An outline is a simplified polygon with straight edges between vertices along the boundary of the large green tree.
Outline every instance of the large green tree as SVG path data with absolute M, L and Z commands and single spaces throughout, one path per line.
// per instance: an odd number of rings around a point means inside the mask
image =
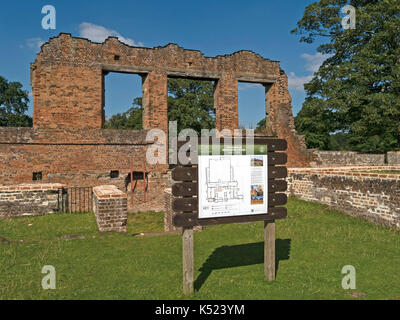
M 296 129 L 306 136 L 307 146 L 325 149 L 337 148 L 337 143 L 345 143 L 348 149 L 363 152 L 382 152 L 399 149 L 400 143 L 400 0 L 353 0 L 349 1 L 339 0 L 321 0 L 306 7 L 304 15 L 292 32 L 301 36 L 300 41 L 307 43 L 319 42 L 318 51 L 329 56 L 305 87 L 307 95 L 305 103 L 296 118 Z M 340 10 L 347 4 L 352 5 L 356 10 L 356 29 L 345 29 L 341 25 L 343 15 Z M 331 136 L 339 134 L 333 141 Z
M 215 128 L 215 122 L 213 96 L 214 88 L 212 82 L 208 81 L 193 80 L 187 79 L 168 79 L 168 117 L 170 121 L 177 121 L 178 127 L 178 132 L 186 128 L 190 128 L 195 130 L 200 133 L 200 129 L 210 129 Z M 133 102 L 133 107 L 126 112 L 114 115 L 105 122 L 105 128 L 126 129 L 142 129 L 142 98 L 135 98 Z
M 28 109 L 28 103 L 29 101 L 28 92 L 23 90 L 21 83 L 17 82 L 11 82 L 7 81 L 4 77 L 0 76 L 0 126 L 20 127 L 27 126 L 32 126 L 32 118 L 25 114 Z
M 168 79 L 168 91 L 169 95 L 168 100 L 168 117 L 170 121 L 177 121 L 178 128 L 178 132 L 184 129 L 189 128 L 193 129 L 200 133 L 202 129 L 210 129 L 215 128 L 214 104 L 213 99 L 214 87 L 213 82 L 207 81 L 184 79 Z
M 123 113 L 118 113 L 110 117 L 105 123 L 105 128 L 110 129 L 128 129 L 137 130 L 142 129 L 142 99 L 143 98 L 139 97 L 134 99 L 133 103 L 133 107 L 132 107 L 127 111 Z

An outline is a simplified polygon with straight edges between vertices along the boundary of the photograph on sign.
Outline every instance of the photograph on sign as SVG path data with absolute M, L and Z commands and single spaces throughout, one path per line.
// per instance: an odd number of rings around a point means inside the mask
M 199 218 L 209 218 L 226 217 L 247 215 L 264 214 L 268 213 L 268 201 L 267 197 L 268 193 L 268 163 L 267 148 L 264 144 L 263 146 L 254 146 L 254 151 L 252 155 L 246 154 L 246 147 L 241 148 L 238 152 L 230 146 L 228 148 L 221 146 L 208 148 L 201 145 L 198 159 L 199 207 Z

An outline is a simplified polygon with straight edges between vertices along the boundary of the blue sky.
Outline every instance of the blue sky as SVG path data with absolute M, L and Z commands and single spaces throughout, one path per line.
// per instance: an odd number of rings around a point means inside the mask
M 316 52 L 316 45 L 300 44 L 297 36 L 290 34 L 296 23 L 302 17 L 305 6 L 315 1 L 309 0 L 217 1 L 133 1 L 99 1 L 53 1 L 20 1 L 16 0 L 3 3 L 0 13 L 1 26 L 0 31 L 2 47 L 0 51 L 0 75 L 11 81 L 20 81 L 26 90 L 31 91 L 29 80 L 29 64 L 35 60 L 35 56 L 39 51 L 39 45 L 62 32 L 70 33 L 74 36 L 84 36 L 100 41 L 108 35 L 118 36 L 124 42 L 145 47 L 162 46 L 168 43 L 176 43 L 185 48 L 199 50 L 207 56 L 227 54 L 244 49 L 251 50 L 269 59 L 281 61 L 281 66 L 289 76 L 294 115 L 300 110 L 305 96 L 302 83 L 309 81 L 324 58 Z M 106 78 L 106 116 L 129 109 L 133 97 L 141 96 L 140 77 L 136 75 L 124 75 L 112 74 Z M 263 117 L 264 107 L 264 91 L 261 85 L 239 84 L 239 115 L 240 123 L 245 126 L 254 125 Z M 41 24 L 43 16 L 41 12 L 43 5 L 54 5 L 56 12 L 56 30 L 43 30 Z M 33 113 L 31 102 L 29 113 Z

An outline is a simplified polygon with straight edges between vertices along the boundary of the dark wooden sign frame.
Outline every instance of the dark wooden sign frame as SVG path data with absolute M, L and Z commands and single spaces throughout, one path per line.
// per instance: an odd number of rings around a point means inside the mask
M 174 226 L 183 228 L 183 290 L 185 294 L 193 294 L 193 227 L 198 226 L 204 226 L 233 223 L 238 223 L 260 221 L 264 221 L 264 238 L 265 242 L 264 255 L 264 266 L 265 278 L 270 281 L 275 280 L 275 219 L 284 219 L 287 215 L 286 207 L 278 207 L 287 203 L 287 195 L 284 193 L 287 189 L 287 184 L 285 180 L 287 176 L 287 168 L 284 166 L 287 162 L 287 156 L 284 152 L 287 148 L 287 143 L 285 140 L 272 137 L 254 137 L 254 145 L 267 145 L 268 167 L 268 213 L 264 214 L 245 215 L 228 217 L 206 218 L 199 219 L 198 214 L 198 181 L 197 152 L 193 152 L 188 155 L 190 160 L 188 164 L 183 164 L 179 163 L 172 171 L 172 178 L 175 182 L 172 187 L 172 193 L 174 197 L 172 205 L 175 214 L 173 220 Z M 178 150 L 189 141 L 178 141 Z M 224 138 L 218 138 L 220 145 L 224 145 Z M 242 145 L 246 146 L 246 138 L 242 137 Z M 210 137 L 209 145 L 213 142 Z

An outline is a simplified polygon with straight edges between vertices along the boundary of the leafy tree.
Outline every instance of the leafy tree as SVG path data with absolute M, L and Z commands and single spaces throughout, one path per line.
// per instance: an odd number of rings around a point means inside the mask
M 120 113 L 113 115 L 110 119 L 106 120 L 104 127 L 108 129 L 128 129 L 137 130 L 142 129 L 142 99 L 143 98 L 139 97 L 134 99 L 132 108 L 122 114 Z
M 178 127 L 178 132 L 186 128 L 191 128 L 199 132 L 203 128 L 211 129 L 215 127 L 215 123 L 213 97 L 214 88 L 212 83 L 208 81 L 181 79 L 169 79 L 168 84 L 168 117 L 170 121 L 177 121 Z M 134 106 L 124 113 L 118 113 L 106 121 L 105 128 L 124 129 L 142 129 L 142 98 L 135 98 L 133 104 Z
M 335 150 L 340 151 L 350 150 L 349 145 L 348 147 L 347 137 L 346 133 L 342 132 L 336 132 L 338 133 L 331 134 L 330 137 L 330 145 L 329 149 L 331 150 Z
M 328 149 L 332 147 L 331 135 L 340 132 L 351 150 L 362 152 L 382 152 L 399 149 L 400 143 L 400 0 L 320 0 L 307 6 L 303 17 L 292 32 L 301 36 L 300 42 L 312 43 L 317 40 L 323 42 L 318 47 L 317 51 L 329 56 L 310 82 L 304 86 L 308 95 L 302 109 L 296 117 L 296 126 L 300 133 L 305 135 L 308 146 Z M 356 28 L 345 30 L 341 24 L 341 9 L 346 3 L 356 7 Z
M 169 95 L 168 100 L 168 117 L 170 121 L 177 121 L 178 128 L 178 132 L 184 129 L 189 128 L 193 129 L 200 133 L 201 129 L 211 129 L 215 127 L 214 105 L 213 100 L 214 86 L 212 82 L 208 81 L 181 79 L 168 79 L 168 91 Z
M 25 114 L 28 109 L 28 105 L 27 105 L 29 101 L 28 92 L 22 89 L 22 84 L 18 82 L 8 82 L 4 77 L 0 76 L 0 126 L 19 127 L 23 127 L 32 126 L 32 118 Z
M 256 127 L 255 132 L 261 132 L 265 130 L 266 126 L 266 118 L 264 117 L 263 119 L 258 122 Z

